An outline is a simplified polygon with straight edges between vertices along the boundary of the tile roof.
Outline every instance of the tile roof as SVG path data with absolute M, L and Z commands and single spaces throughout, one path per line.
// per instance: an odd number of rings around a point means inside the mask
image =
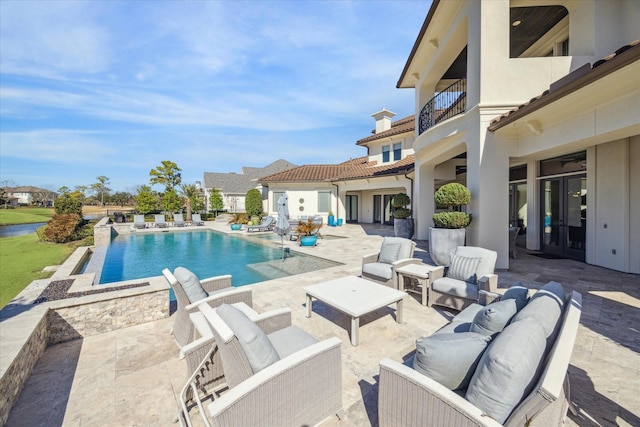
M 306 165 L 268 176 L 262 177 L 258 181 L 262 183 L 279 182 L 325 182 L 369 178 L 403 174 L 412 172 L 414 168 L 414 156 L 412 155 L 401 160 L 391 164 L 378 165 L 377 162 L 368 162 L 366 156 L 350 160 L 339 164 L 325 165 Z
M 224 173 L 204 172 L 204 188 L 217 188 L 224 193 L 233 194 L 244 194 L 251 189 L 255 188 L 258 184 L 257 179 L 263 176 L 280 172 L 289 169 L 297 167 L 298 166 L 285 160 L 280 159 L 262 168 L 250 167 L 242 167 L 242 173 Z
M 623 46 L 610 55 L 597 61 L 592 65 L 588 63 L 555 82 L 551 84 L 549 89 L 537 96 L 492 120 L 488 129 L 493 132 L 520 118 L 525 116 L 594 82 L 640 59 L 640 40 L 636 40 L 631 43 Z
M 400 119 L 392 123 L 392 125 L 390 129 L 361 139 L 356 142 L 356 145 L 365 145 L 370 142 L 392 136 L 407 132 L 415 131 L 415 115 L 411 115 L 402 119 Z

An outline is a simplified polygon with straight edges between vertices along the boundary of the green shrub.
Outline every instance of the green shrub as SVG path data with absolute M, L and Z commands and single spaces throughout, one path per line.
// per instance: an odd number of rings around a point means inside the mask
M 80 215 L 76 214 L 56 214 L 49 222 L 43 233 L 43 240 L 48 242 L 59 243 L 63 243 L 72 241 L 77 229 L 82 225 L 82 219 Z
M 442 186 L 435 192 L 434 197 L 437 209 L 449 209 L 448 211 L 435 213 L 432 218 L 436 228 L 465 228 L 471 223 L 472 215 L 459 211 L 461 206 L 467 205 L 470 201 L 470 192 L 466 186 L 458 183 L 450 183 Z
M 246 193 L 245 204 L 245 209 L 248 216 L 255 216 L 262 217 L 263 213 L 263 204 L 261 192 L 257 189 L 251 189 Z
M 64 193 L 55 199 L 54 204 L 55 214 L 76 214 L 82 217 L 82 204 L 80 200 L 73 197 L 68 193 Z
M 392 198 L 391 203 L 392 207 L 394 208 L 393 213 L 393 217 L 399 219 L 404 219 L 409 218 L 412 214 L 412 210 L 405 207 L 411 203 L 410 197 L 404 193 L 398 193 Z
M 448 228 L 452 229 L 463 228 L 467 227 L 471 222 L 472 218 L 469 214 L 462 212 L 455 212 L 450 211 L 446 212 L 441 212 L 433 214 L 433 221 L 436 228 Z

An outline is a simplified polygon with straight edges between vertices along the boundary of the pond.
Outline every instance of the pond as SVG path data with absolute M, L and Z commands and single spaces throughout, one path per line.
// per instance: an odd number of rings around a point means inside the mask
M 46 224 L 46 222 L 42 222 L 40 223 L 32 223 L 26 224 L 10 225 L 0 226 L 0 237 L 8 237 L 19 236 L 34 233 L 36 232 L 36 229 Z

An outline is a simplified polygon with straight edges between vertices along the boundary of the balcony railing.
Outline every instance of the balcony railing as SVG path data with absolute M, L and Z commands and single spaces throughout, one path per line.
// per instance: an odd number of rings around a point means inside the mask
M 466 112 L 466 79 L 460 79 L 445 89 L 440 92 L 424 105 L 420 113 L 419 120 L 419 134 L 421 134 L 433 126 L 447 119 Z

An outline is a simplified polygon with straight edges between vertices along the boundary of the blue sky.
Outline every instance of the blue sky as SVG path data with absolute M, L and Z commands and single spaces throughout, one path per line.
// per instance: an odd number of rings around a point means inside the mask
M 375 123 L 370 115 L 384 107 L 398 114 L 397 119 L 413 114 L 414 91 L 395 87 L 431 3 L 427 1 L 55 1 L 1 0 L 0 11 L 0 184 L 31 185 L 53 189 L 94 184 L 98 175 L 108 176 L 112 190 L 134 191 L 137 186 L 149 183 L 149 171 L 165 160 L 175 161 L 182 170 L 183 183 L 202 181 L 204 172 L 240 172 L 242 166 L 261 167 L 281 158 L 296 164 L 338 163 L 367 153 L 354 142 L 369 135 Z

